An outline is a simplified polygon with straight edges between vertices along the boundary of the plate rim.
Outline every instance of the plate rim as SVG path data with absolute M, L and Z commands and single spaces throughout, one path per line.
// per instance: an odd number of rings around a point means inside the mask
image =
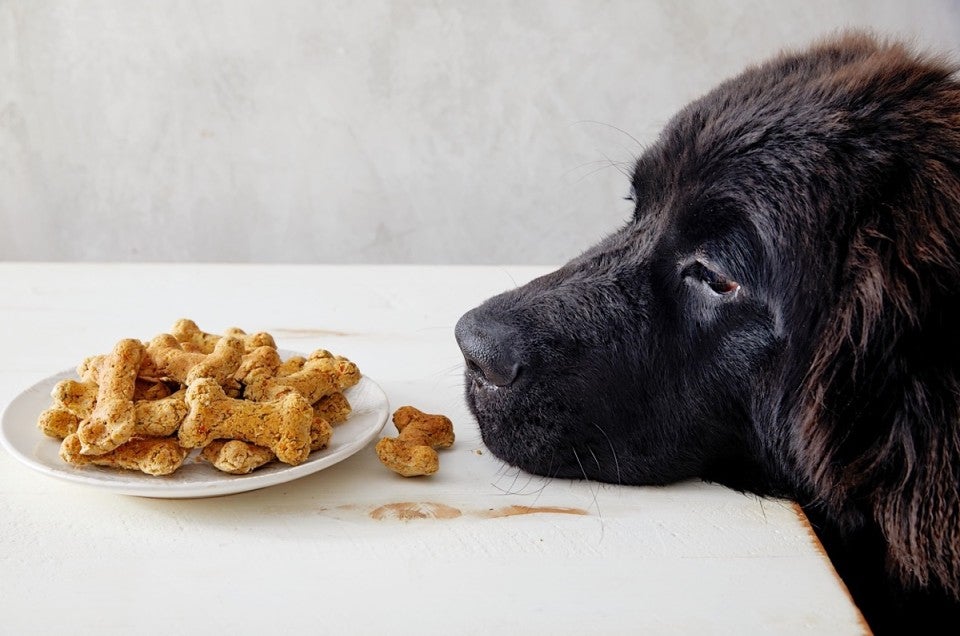
M 39 390 L 46 384 L 52 389 L 59 380 L 76 377 L 76 369 L 64 369 L 40 380 L 20 391 L 6 403 L 0 416 L 0 446 L 21 463 L 46 476 L 123 495 L 153 498 L 178 499 L 202 498 L 242 493 L 290 482 L 337 464 L 365 448 L 384 429 L 390 413 L 389 401 L 381 386 L 364 373 L 357 385 L 344 392 L 348 394 L 361 385 L 364 390 L 373 392 L 377 398 L 377 419 L 375 424 L 344 446 L 315 460 L 267 474 L 232 475 L 212 473 L 214 479 L 210 482 L 194 483 L 178 488 L 176 484 L 147 482 L 107 481 L 97 478 L 93 472 L 58 470 L 26 454 L 14 444 L 7 434 L 13 417 L 9 415 L 12 408 L 29 393 Z M 282 357 L 307 354 L 294 351 L 278 349 Z M 47 436 L 34 426 L 40 441 Z M 163 477 L 146 476 L 157 481 Z M 137 479 L 144 477 L 136 474 Z

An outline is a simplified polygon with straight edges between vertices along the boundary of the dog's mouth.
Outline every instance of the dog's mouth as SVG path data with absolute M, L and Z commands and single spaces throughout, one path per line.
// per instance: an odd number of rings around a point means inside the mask
M 481 369 L 467 361 L 465 372 L 465 392 L 468 406 L 478 422 L 484 444 L 496 456 L 531 473 L 553 476 L 556 469 L 553 449 L 559 441 L 556 429 L 529 415 L 530 411 L 525 406 L 534 401 L 534 392 L 529 385 L 529 374 L 515 378 L 510 384 L 498 384 L 486 376 Z
M 599 410 L 594 390 L 581 375 L 579 365 L 564 361 L 574 359 L 535 339 L 529 330 L 490 315 L 487 309 L 479 308 L 468 313 L 457 323 L 456 336 L 464 356 L 465 395 L 468 406 L 478 422 L 484 444 L 497 457 L 528 472 L 551 477 L 587 478 L 609 481 L 619 481 L 615 457 L 610 457 L 610 443 L 598 439 L 590 422 Z
M 595 431 L 586 413 L 591 407 L 588 400 L 576 397 L 577 391 L 566 390 L 551 373 L 536 373 L 528 368 L 520 368 L 508 383 L 489 378 L 482 368 L 467 359 L 464 372 L 466 403 L 478 422 L 483 442 L 493 455 L 527 472 L 548 477 L 555 477 L 620 482 L 619 460 L 608 441 L 589 434 Z M 574 432 L 578 426 L 583 428 L 578 432 Z

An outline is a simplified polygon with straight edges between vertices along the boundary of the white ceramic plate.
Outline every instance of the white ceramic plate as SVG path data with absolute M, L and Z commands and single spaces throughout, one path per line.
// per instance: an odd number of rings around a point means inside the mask
M 358 384 L 345 392 L 353 410 L 348 420 L 335 426 L 329 447 L 311 453 L 307 461 L 297 466 L 274 462 L 247 475 L 232 475 L 219 471 L 208 463 L 197 460 L 197 451 L 193 451 L 174 474 L 166 476 L 153 476 L 134 471 L 93 466 L 72 466 L 59 458 L 59 441 L 43 434 L 36 425 L 39 414 L 51 405 L 50 393 L 59 380 L 78 377 L 73 369 L 43 379 L 14 398 L 4 411 L 0 423 L 0 444 L 16 458 L 31 468 L 50 476 L 127 495 L 163 498 L 191 498 L 223 495 L 253 490 L 286 482 L 314 473 L 342 461 L 362 449 L 380 433 L 388 417 L 389 407 L 385 392 L 372 380 L 364 375 Z M 284 358 L 295 353 L 280 351 Z

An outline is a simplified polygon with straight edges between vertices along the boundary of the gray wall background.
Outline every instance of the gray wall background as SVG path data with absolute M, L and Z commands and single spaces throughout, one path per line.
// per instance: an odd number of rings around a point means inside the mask
M 0 260 L 502 263 L 556 263 L 566 260 L 628 218 L 627 180 L 621 171 L 679 107 L 752 62 L 844 27 L 864 27 L 913 40 L 920 48 L 959 53 L 960 2 L 883 0 L 772 2 L 760 0 L 681 2 L 662 0 L 397 1 L 256 1 L 0 0 Z

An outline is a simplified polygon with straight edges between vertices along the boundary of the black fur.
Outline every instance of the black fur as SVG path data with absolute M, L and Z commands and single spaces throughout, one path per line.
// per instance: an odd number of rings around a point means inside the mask
M 486 445 L 499 457 L 532 473 L 626 484 L 664 484 L 695 476 L 752 492 L 793 498 L 802 504 L 872 627 L 879 632 L 923 625 L 935 617 L 960 618 L 960 87 L 949 64 L 855 33 L 753 67 L 683 109 L 637 162 L 633 180 L 636 214 L 623 228 L 553 273 L 491 299 L 462 318 L 456 332 L 467 359 L 466 396 Z

